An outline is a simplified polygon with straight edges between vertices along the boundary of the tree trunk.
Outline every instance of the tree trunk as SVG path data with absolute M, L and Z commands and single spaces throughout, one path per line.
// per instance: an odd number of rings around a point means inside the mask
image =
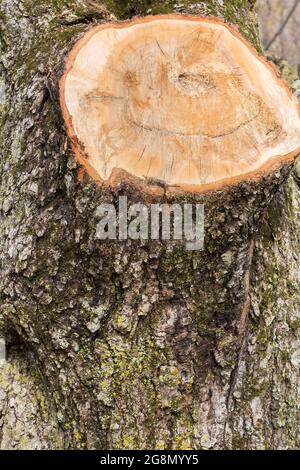
M 300 352 L 299 273 L 300 224 L 299 220 L 300 172 L 288 163 L 274 174 L 252 182 L 246 181 L 232 187 L 196 196 L 181 195 L 181 201 L 205 203 L 205 246 L 203 251 L 186 251 L 183 242 L 145 241 L 105 241 L 97 239 L 97 209 L 101 203 L 117 201 L 119 195 L 127 195 L 129 200 L 136 200 L 136 193 L 122 184 L 113 190 L 103 189 L 87 176 L 80 180 L 76 163 L 64 129 L 59 103 L 58 86 L 66 55 L 78 37 L 95 23 L 150 13 L 162 13 L 177 10 L 172 1 L 106 1 L 106 8 L 99 2 L 72 0 L 0 0 L 1 45 L 0 78 L 1 211 L 0 239 L 1 281 L 1 308 L 0 327 L 7 346 L 7 361 L 1 365 L 0 411 L 0 437 L 2 449 L 46 448 L 107 449 L 263 449 L 299 448 L 299 376 Z M 177 7 L 178 13 L 213 14 L 239 26 L 242 33 L 259 49 L 253 2 L 237 0 L 224 1 L 210 0 L 201 3 L 187 1 L 185 7 Z M 169 194 L 168 203 L 175 199 Z

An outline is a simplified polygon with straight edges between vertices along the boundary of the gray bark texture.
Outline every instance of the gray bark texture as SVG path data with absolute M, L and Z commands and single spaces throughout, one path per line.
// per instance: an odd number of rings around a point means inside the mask
M 138 15 L 175 11 L 219 16 L 237 25 L 248 39 L 259 49 L 253 1 L 241 0 L 191 2 L 154 1 L 22 0 L 0 0 L 0 209 L 0 327 L 7 344 L 7 361 L 0 366 L 0 444 L 2 449 L 293 449 L 300 448 L 299 408 L 300 370 L 299 254 L 300 250 L 300 170 L 290 165 L 258 182 L 247 182 L 206 195 L 176 197 L 178 201 L 205 203 L 205 247 L 203 251 L 186 252 L 184 242 L 143 241 L 102 241 L 97 239 L 97 207 L 103 202 L 115 202 L 119 195 L 127 195 L 130 201 L 142 200 L 143 196 L 137 194 L 124 184 L 113 190 L 100 188 L 88 177 L 79 183 L 78 170 L 64 128 L 58 100 L 58 83 L 67 53 L 78 38 L 94 24 Z

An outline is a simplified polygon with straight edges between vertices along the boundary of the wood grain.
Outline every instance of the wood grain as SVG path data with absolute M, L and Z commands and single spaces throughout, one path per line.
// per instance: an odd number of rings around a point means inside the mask
M 120 169 L 136 177 L 162 180 L 166 185 L 197 192 L 232 184 L 243 179 L 258 177 L 297 155 L 300 148 L 300 122 L 298 105 L 283 81 L 278 78 L 276 70 L 260 56 L 233 27 L 213 18 L 166 15 L 139 19 L 124 23 L 110 23 L 93 28 L 78 41 L 67 59 L 65 71 L 60 83 L 62 108 L 68 131 L 76 156 L 95 180 L 109 182 L 111 175 Z

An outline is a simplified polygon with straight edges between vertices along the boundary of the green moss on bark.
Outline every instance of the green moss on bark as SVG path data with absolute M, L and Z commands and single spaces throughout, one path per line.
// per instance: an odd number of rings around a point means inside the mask
M 113 12 L 119 19 L 126 19 L 138 15 L 143 16 L 149 14 L 153 15 L 171 13 L 175 11 L 184 13 L 188 13 L 198 15 L 209 15 L 221 17 L 226 21 L 239 27 L 242 34 L 261 52 L 261 48 L 257 28 L 256 14 L 253 12 L 254 2 L 246 0 L 229 0 L 222 2 L 218 0 L 207 0 L 202 2 L 190 0 L 183 0 L 181 3 L 176 0 L 106 0 L 106 4 L 109 10 Z

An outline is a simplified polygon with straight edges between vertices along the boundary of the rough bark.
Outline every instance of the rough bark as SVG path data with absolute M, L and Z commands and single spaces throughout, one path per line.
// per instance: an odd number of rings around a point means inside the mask
M 299 374 L 300 352 L 299 275 L 299 184 L 300 172 L 288 165 L 274 175 L 265 177 L 259 182 L 246 182 L 218 192 L 179 199 L 206 203 L 206 238 L 204 251 L 187 252 L 182 242 L 105 242 L 97 239 L 97 208 L 101 202 L 115 201 L 119 194 L 127 194 L 130 200 L 141 200 L 142 195 L 123 185 L 113 191 L 100 189 L 90 178 L 78 181 L 78 170 L 64 130 L 58 99 L 58 82 L 66 55 L 75 40 L 95 22 L 109 21 L 115 14 L 122 18 L 149 12 L 159 13 L 176 9 L 172 2 L 147 1 L 107 2 L 108 11 L 97 2 L 68 1 L 0 0 L 1 45 L 0 141 L 1 151 L 1 223 L 0 228 L 1 292 L 1 329 L 8 346 L 8 361 L 1 367 L 0 434 L 2 448 L 103 448 L 224 449 L 299 448 Z M 214 14 L 242 27 L 242 32 L 259 48 L 253 2 L 238 0 L 221 2 L 211 0 L 199 3 L 188 1 L 179 12 Z

